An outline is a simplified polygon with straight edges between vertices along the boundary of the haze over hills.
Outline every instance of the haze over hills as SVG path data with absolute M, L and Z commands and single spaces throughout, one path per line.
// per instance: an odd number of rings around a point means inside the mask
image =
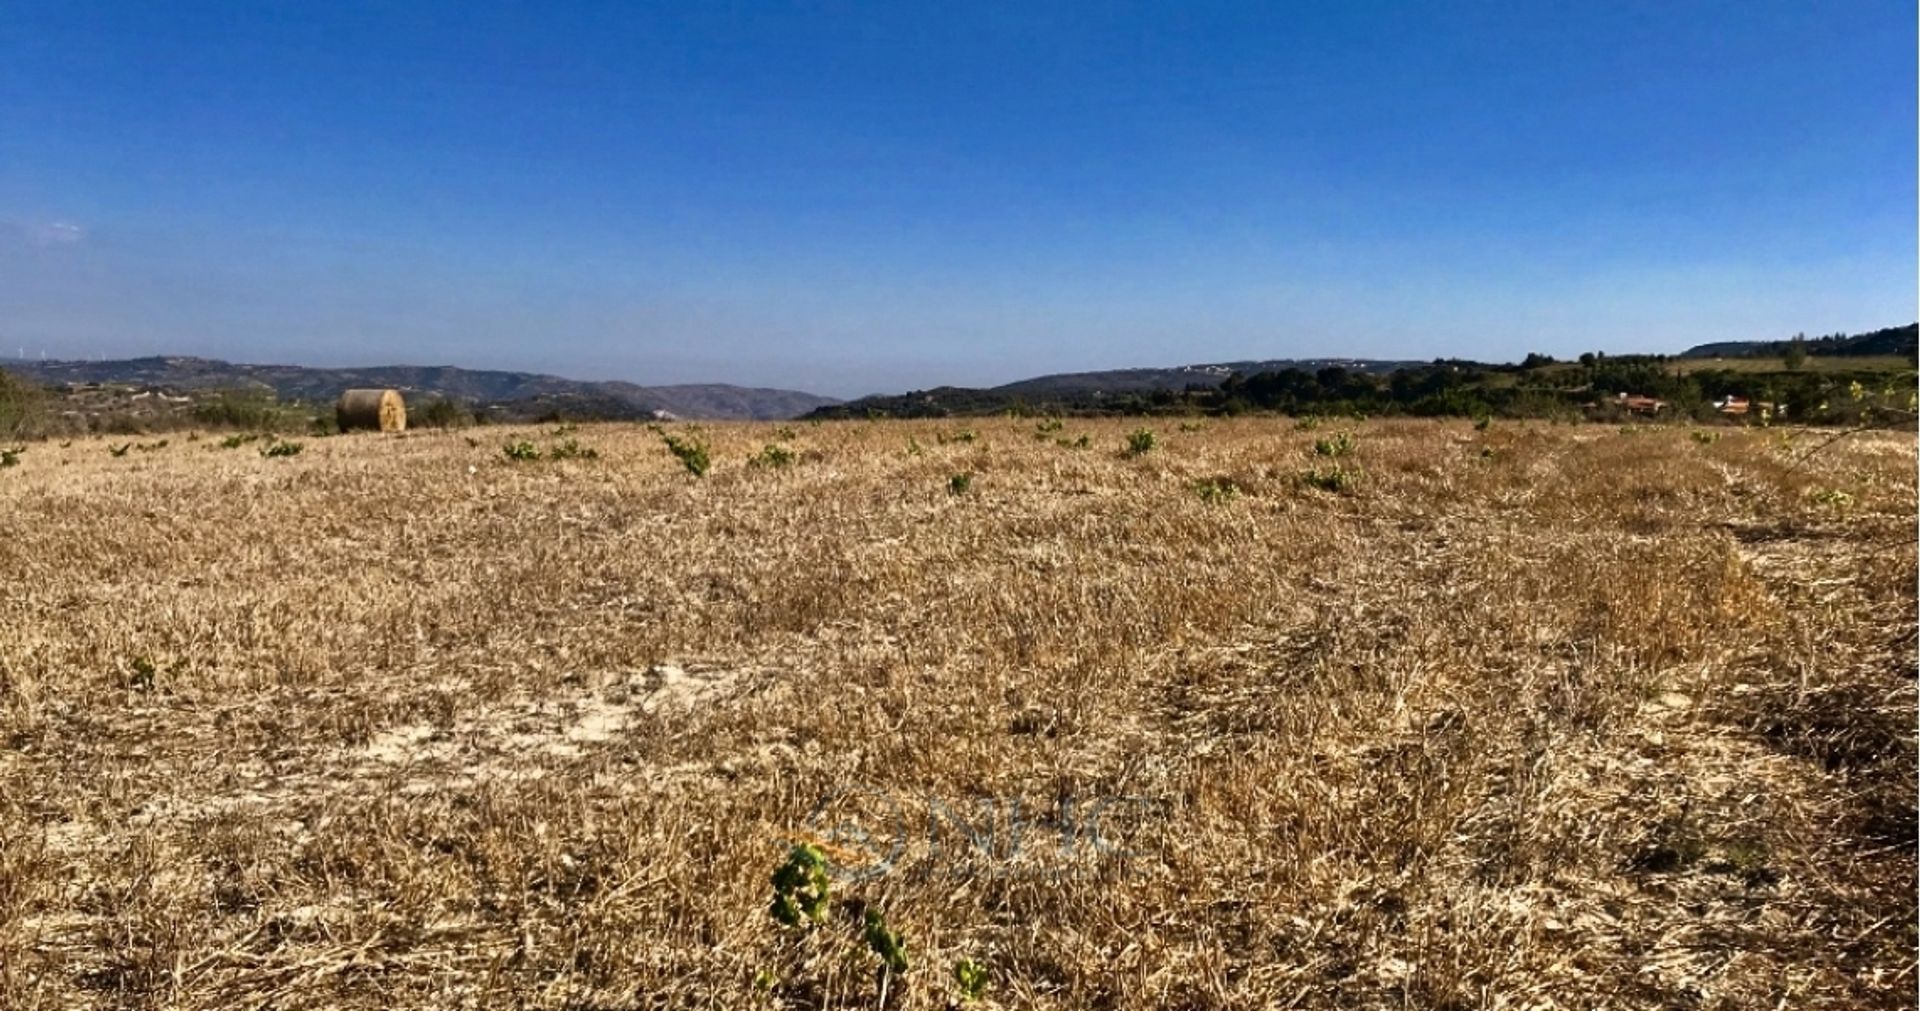
M 392 387 L 411 394 L 445 397 L 521 415 L 553 411 L 581 417 L 640 418 L 663 412 L 682 418 L 765 420 L 791 418 L 840 401 L 804 392 L 714 384 L 647 386 L 621 381 L 583 381 L 536 373 L 467 369 L 450 366 L 383 366 L 359 368 L 323 368 L 289 365 L 242 364 L 188 356 L 170 356 L 103 361 L 51 360 L 0 360 L 9 370 L 44 386 L 110 384 L 178 391 L 265 388 L 284 400 L 329 401 L 345 389 L 357 387 Z

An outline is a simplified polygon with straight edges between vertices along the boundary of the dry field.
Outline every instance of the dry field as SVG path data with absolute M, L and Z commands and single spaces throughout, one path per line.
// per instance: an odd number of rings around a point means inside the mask
M 1363 422 L 1337 459 L 1286 419 L 1156 423 L 1158 447 L 1131 458 L 1119 452 L 1136 422 L 973 422 L 707 426 L 715 466 L 697 480 L 642 426 L 585 426 L 572 435 L 598 459 L 509 461 L 502 439 L 558 440 L 540 428 L 318 439 L 284 459 L 202 438 L 115 457 L 100 439 L 30 445 L 0 481 L 0 1007 L 359 1008 L 879 1007 L 939 1008 L 961 1003 L 958 961 L 985 969 L 985 1008 L 1843 1008 L 1911 1006 L 1915 988 L 1915 448 L 1912 434 L 1856 435 L 1809 454 L 1825 435 L 1449 422 Z M 770 878 L 793 842 L 812 839 L 840 862 L 824 922 L 807 931 L 774 920 Z M 908 969 L 883 975 L 860 925 L 874 911 L 906 941 Z M 1302 471 L 1340 466 L 1361 476 L 1340 492 L 1301 482 Z M 797 454 L 785 468 L 744 463 L 773 440 Z

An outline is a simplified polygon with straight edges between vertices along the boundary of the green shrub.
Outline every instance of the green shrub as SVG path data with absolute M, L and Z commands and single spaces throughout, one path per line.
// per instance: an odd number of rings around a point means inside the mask
M 460 402 L 441 396 L 436 396 L 425 404 L 417 413 L 418 424 L 424 427 L 443 430 L 465 427 L 473 423 L 473 413 Z
M 1316 439 L 1314 446 L 1314 454 L 1325 457 L 1340 457 L 1348 455 L 1354 450 L 1356 443 L 1351 433 L 1342 432 L 1330 437 Z
M 1125 455 L 1132 457 L 1137 457 L 1153 450 L 1157 444 L 1156 436 L 1151 429 L 1141 428 L 1131 432 L 1127 438 Z
M 277 440 L 261 448 L 260 455 L 265 458 L 280 458 L 289 457 L 299 454 L 303 448 L 303 443 L 283 440 Z
M 222 439 L 219 445 L 226 449 L 234 449 L 262 438 L 262 435 L 255 433 L 233 435 Z
M 207 426 L 246 429 L 261 431 L 295 429 L 308 423 L 307 417 L 291 418 L 289 409 L 282 406 L 270 391 L 234 390 L 212 393 L 209 399 L 197 400 L 189 411 L 195 421 Z
M 541 455 L 540 451 L 532 442 L 524 440 L 506 442 L 503 447 L 503 452 L 507 459 L 519 462 L 534 461 L 540 459 Z
M 1308 415 L 1298 419 L 1295 424 L 1295 428 L 1300 431 L 1306 432 L 1315 430 L 1321 426 L 1322 420 L 1318 415 Z
M 1343 493 L 1353 490 L 1359 482 L 1360 472 L 1355 470 L 1336 465 L 1325 468 L 1314 468 L 1306 470 L 1298 476 L 1302 484 L 1321 490 L 1336 493 Z
M 1215 476 L 1194 482 L 1194 489 L 1201 499 L 1210 503 L 1220 503 L 1229 501 L 1238 496 L 1244 489 L 1237 481 L 1229 477 Z
M 787 467 L 794 463 L 796 457 L 792 451 L 777 443 L 770 443 L 748 461 L 748 465 L 753 468 L 776 469 Z
M 948 488 L 950 495 L 963 495 L 969 492 L 973 476 L 971 473 L 955 473 L 950 478 Z
M 547 453 L 548 458 L 554 460 L 579 459 L 590 460 L 599 458 L 596 449 L 581 446 L 575 438 L 567 438 L 551 446 Z
M 689 472 L 697 477 L 703 477 L 710 467 L 709 451 L 705 443 L 691 436 L 684 438 L 662 431 L 661 436 L 667 447 Z

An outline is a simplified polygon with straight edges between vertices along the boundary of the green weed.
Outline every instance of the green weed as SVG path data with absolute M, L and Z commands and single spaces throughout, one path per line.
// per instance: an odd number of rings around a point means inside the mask
M 825 856 L 819 848 L 810 844 L 799 843 L 792 846 L 785 861 L 772 874 L 773 895 L 771 911 L 776 920 L 787 926 L 810 925 L 822 921 L 827 911 L 830 898 L 830 883 Z
M 697 477 L 703 477 L 710 468 L 709 450 L 705 443 L 692 436 L 682 437 L 662 431 L 661 436 L 667 447 L 689 472 Z

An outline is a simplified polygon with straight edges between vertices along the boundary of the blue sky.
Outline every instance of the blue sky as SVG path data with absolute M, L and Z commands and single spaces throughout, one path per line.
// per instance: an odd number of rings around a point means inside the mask
M 0 352 L 78 356 L 174 353 L 319 364 L 446 363 L 650 382 L 723 381 L 849 394 L 946 384 L 988 384 L 1050 371 L 1288 356 L 1517 358 L 1528 351 L 1673 351 L 1701 341 L 1878 328 L 1916 317 L 1915 7 L 1909 2 L 1099 3 L 124 4 L 12 0 L 0 14 Z

